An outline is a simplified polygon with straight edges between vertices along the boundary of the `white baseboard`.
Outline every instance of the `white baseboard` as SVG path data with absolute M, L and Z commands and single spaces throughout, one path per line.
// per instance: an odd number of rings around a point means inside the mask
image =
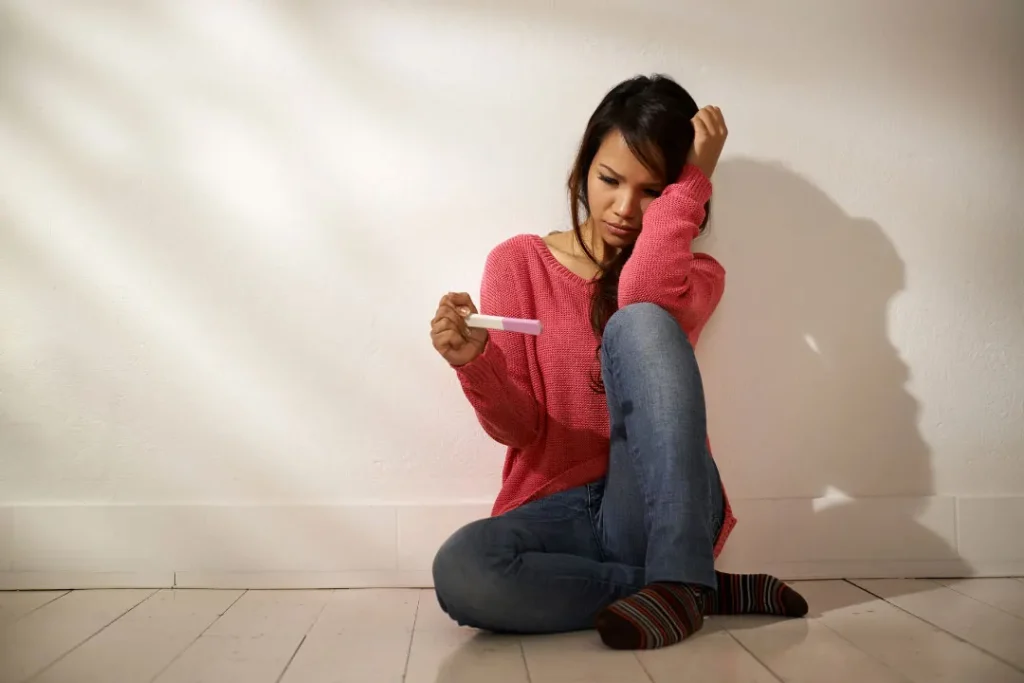
M 430 587 L 430 564 L 439 545 L 459 526 L 488 515 L 489 503 L 454 505 L 0 505 L 0 589 L 145 588 L 321 588 Z M 743 500 L 732 501 L 740 522 L 718 565 L 724 570 L 767 572 L 789 579 L 868 578 L 932 578 L 1024 575 L 1024 496 L 954 498 L 933 496 L 915 498 Z
M 155 589 L 172 587 L 174 583 L 174 573 L 148 571 L 126 572 L 76 571 L 8 571 L 0 573 L 0 590 L 56 590 L 79 589 Z
M 1024 561 L 979 563 L 969 565 L 961 561 L 891 561 L 851 560 L 839 562 L 768 563 L 757 569 L 758 573 L 766 573 L 790 581 L 804 581 L 841 579 L 935 579 L 1024 577 Z

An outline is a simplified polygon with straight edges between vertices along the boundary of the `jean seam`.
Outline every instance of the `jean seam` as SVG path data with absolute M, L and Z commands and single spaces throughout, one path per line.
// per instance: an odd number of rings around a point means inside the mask
M 641 494 L 644 498 L 643 504 L 645 524 L 647 519 L 648 505 L 647 497 L 649 492 L 643 468 L 640 464 L 640 459 L 639 455 L 631 444 L 625 422 L 625 416 L 623 416 L 623 424 L 622 426 L 625 431 L 625 439 L 626 451 L 632 459 L 632 463 L 639 483 Z M 608 357 L 612 362 L 610 368 L 613 380 L 616 386 L 613 390 L 618 400 L 621 400 L 618 390 L 622 385 L 617 364 L 614 360 L 613 355 L 610 351 Z

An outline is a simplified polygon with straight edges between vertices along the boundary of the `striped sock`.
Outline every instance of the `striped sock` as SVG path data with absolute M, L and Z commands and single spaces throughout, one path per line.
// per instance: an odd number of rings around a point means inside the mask
M 655 583 L 626 598 L 618 600 L 600 613 L 597 619 L 597 628 L 604 643 L 614 649 L 627 650 L 660 648 L 680 642 L 703 627 L 703 597 L 705 589 L 677 583 Z
M 716 572 L 718 587 L 717 593 L 707 593 L 705 600 L 705 615 L 763 614 L 790 617 L 804 617 L 808 611 L 808 604 L 801 595 L 781 581 L 771 576 L 762 574 L 731 574 Z

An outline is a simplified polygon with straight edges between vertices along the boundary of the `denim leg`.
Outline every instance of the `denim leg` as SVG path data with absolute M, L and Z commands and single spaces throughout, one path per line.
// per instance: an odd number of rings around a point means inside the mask
M 610 462 L 600 514 L 602 541 L 609 559 L 644 566 L 646 582 L 674 581 L 716 588 L 713 547 L 722 522 L 723 499 L 718 471 L 706 447 L 706 416 L 702 382 L 693 348 L 677 321 L 663 309 L 651 304 L 635 304 L 617 311 L 608 322 L 602 340 L 602 370 L 612 424 Z
M 457 531 L 440 549 L 433 564 L 435 590 L 442 609 L 461 625 L 502 633 L 533 634 L 564 632 L 591 629 L 598 611 L 616 600 L 639 590 L 643 585 L 642 569 L 602 561 L 602 552 L 594 528 L 593 486 L 584 486 L 539 500 L 500 516 L 476 521 Z

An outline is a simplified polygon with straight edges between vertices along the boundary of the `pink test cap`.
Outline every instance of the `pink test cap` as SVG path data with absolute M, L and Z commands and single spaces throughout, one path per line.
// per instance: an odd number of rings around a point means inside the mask
M 527 320 L 504 318 L 502 320 L 502 326 L 505 331 L 534 335 L 539 335 L 542 330 L 542 324 L 537 320 Z

